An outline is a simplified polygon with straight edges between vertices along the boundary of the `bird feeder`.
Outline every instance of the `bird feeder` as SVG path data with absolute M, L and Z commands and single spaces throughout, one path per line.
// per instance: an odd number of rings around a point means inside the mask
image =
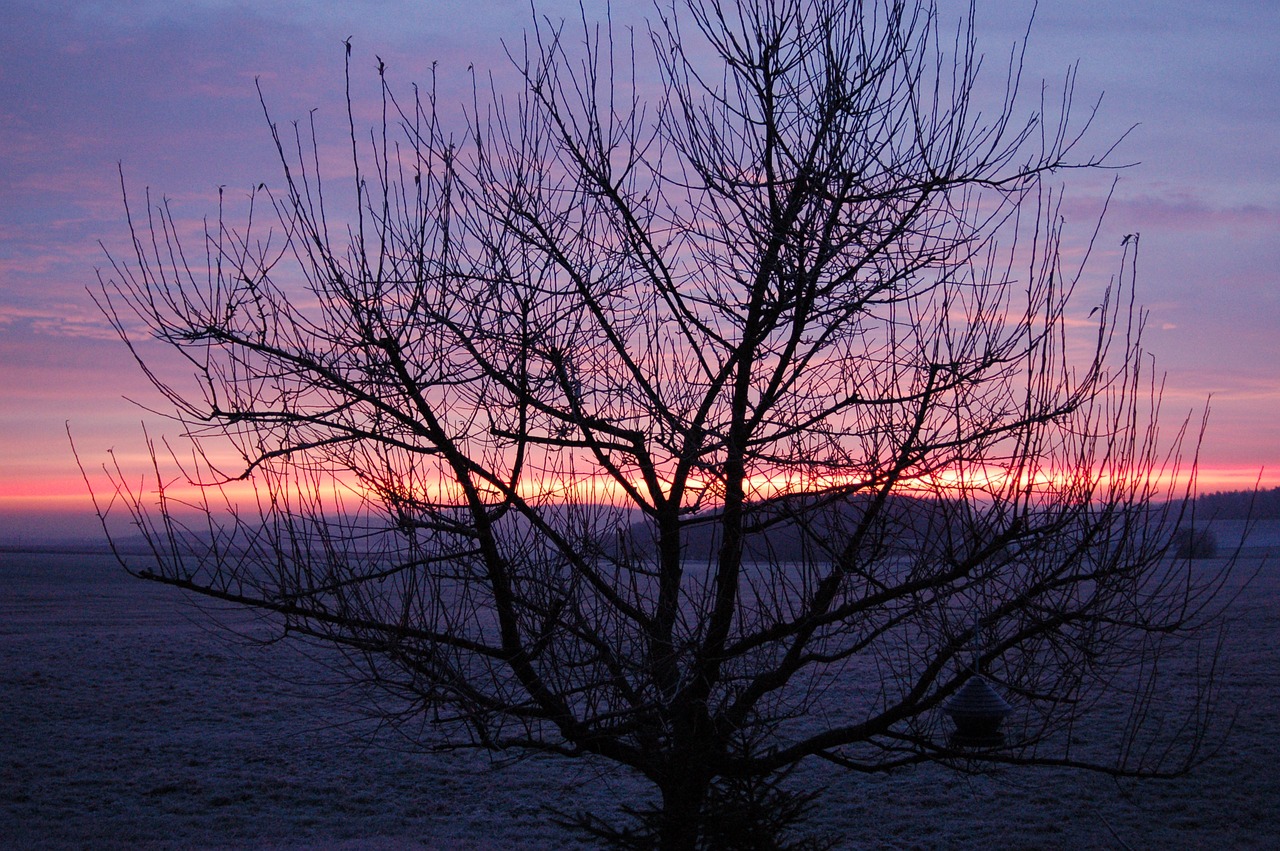
M 1013 709 L 981 675 L 973 674 L 942 709 L 951 716 L 956 728 L 951 738 L 952 744 L 964 747 L 993 747 L 1003 744 L 1004 738 L 999 726 Z

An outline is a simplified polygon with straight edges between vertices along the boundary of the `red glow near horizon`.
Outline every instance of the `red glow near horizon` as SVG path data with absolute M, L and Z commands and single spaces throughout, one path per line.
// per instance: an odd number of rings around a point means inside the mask
M 92 512 L 93 504 L 83 478 L 51 477 L 44 479 L 0 482 L 0 513 L 43 513 L 54 514 Z M 584 479 L 578 482 L 538 483 L 521 489 L 522 495 L 543 502 L 621 504 L 623 495 L 620 487 L 595 480 Z M 1215 467 L 1196 470 L 1195 491 L 1200 494 L 1228 491 L 1244 491 L 1280 487 L 1280 475 L 1251 467 Z M 761 499 L 788 490 L 799 492 L 804 488 L 786 488 L 783 483 L 759 475 L 749 481 L 748 492 Z M 959 484 L 955 476 L 940 475 L 904 490 L 927 494 L 943 492 Z M 166 497 L 177 502 L 197 502 L 202 489 L 185 483 L 174 483 L 166 488 Z M 1175 480 L 1152 479 L 1152 485 L 1160 490 L 1176 494 L 1187 486 L 1190 471 L 1184 470 Z M 1003 475 L 997 471 L 978 480 L 970 474 L 968 484 L 983 491 L 998 489 L 1005 484 Z M 241 502 L 253 500 L 252 483 L 235 483 L 226 489 L 227 495 Z M 104 480 L 94 482 L 96 494 L 103 508 L 110 503 L 112 491 Z M 452 487 L 430 494 L 431 498 L 449 500 Z M 152 485 L 144 491 L 149 497 L 156 493 Z M 829 486 L 842 484 L 833 479 L 824 483 Z

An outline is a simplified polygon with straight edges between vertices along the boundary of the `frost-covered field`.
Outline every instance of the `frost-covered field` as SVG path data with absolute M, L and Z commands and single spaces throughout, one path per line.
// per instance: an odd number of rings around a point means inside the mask
M 408 754 L 360 718 L 347 695 L 309 683 L 335 679 L 321 663 L 280 644 L 266 647 L 232 643 L 169 590 L 126 578 L 107 556 L 0 552 L 0 845 L 9 848 L 557 848 L 573 840 L 552 822 L 545 807 L 603 813 L 646 792 L 644 786 L 603 766 L 541 759 L 497 766 L 480 754 Z M 959 776 L 934 766 L 873 778 L 846 775 L 824 765 L 805 769 L 802 780 L 827 787 L 812 829 L 844 838 L 847 848 L 1280 848 L 1280 562 L 1268 565 L 1241 599 L 1230 645 L 1229 696 L 1245 706 L 1218 756 L 1188 779 L 1135 784 L 1064 771 L 1012 769 L 979 778 Z M 1273 533 L 1250 552 L 1245 567 L 1257 566 L 1260 550 L 1280 543 Z

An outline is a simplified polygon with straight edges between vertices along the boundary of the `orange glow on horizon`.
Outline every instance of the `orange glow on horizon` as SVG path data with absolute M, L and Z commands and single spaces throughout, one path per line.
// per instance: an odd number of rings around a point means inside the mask
M 0 512 L 47 513 L 92 512 L 93 505 L 83 479 L 64 476 L 0 483 Z M 520 489 L 521 497 L 542 503 L 625 504 L 625 495 L 619 484 L 599 477 L 584 477 L 576 481 L 532 481 Z M 1263 468 L 1242 467 L 1201 467 L 1196 473 L 1196 493 L 1203 494 L 1226 491 L 1245 491 L 1280 487 L 1280 474 Z M 970 473 L 964 477 L 944 473 L 917 480 L 919 487 L 905 486 L 904 490 L 925 495 L 948 491 L 964 482 L 982 491 L 997 490 L 1007 483 L 1000 470 L 987 474 Z M 751 477 L 746 485 L 751 498 L 766 498 L 786 491 L 799 492 L 805 490 L 795 478 L 760 476 Z M 165 496 L 174 506 L 203 504 L 201 488 L 184 482 L 173 482 L 166 487 Z M 234 482 L 222 488 L 224 495 L 244 507 L 257 503 L 253 482 Z M 341 491 L 378 502 L 371 490 L 341 481 L 328 482 L 328 500 Z M 107 508 L 112 502 L 113 491 L 100 474 L 93 486 L 101 508 Z M 1184 488 L 1190 471 L 1183 470 L 1175 481 L 1153 479 L 1153 484 L 1163 490 Z M 457 487 L 446 487 L 429 494 L 429 498 L 450 502 L 461 502 Z M 808 480 L 810 488 L 844 484 L 835 477 Z M 158 494 L 152 481 L 144 485 L 144 498 L 153 503 Z M 215 506 L 221 504 L 223 493 L 214 498 L 215 491 L 207 495 Z M 1048 475 L 1037 479 L 1045 485 L 1053 484 Z M 111 511 L 124 511 L 124 505 L 116 504 Z M 706 484 L 693 482 L 693 491 Z

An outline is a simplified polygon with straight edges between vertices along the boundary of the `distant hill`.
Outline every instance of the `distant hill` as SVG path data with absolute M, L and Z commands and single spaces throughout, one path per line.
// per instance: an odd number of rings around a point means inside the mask
M 842 530 L 853 528 L 866 508 L 867 498 L 855 496 L 835 503 L 804 519 L 806 514 L 803 497 L 790 504 L 784 502 L 754 515 L 755 522 L 765 520 L 767 528 L 748 532 L 744 545 L 747 560 L 798 560 L 825 541 L 838 540 Z M 916 551 L 943 535 L 959 531 L 959 508 L 942 500 L 893 495 L 882 515 L 882 543 L 887 542 L 891 549 L 906 552 Z M 1203 495 L 1196 499 L 1194 518 L 1185 519 L 1198 525 L 1211 520 L 1280 520 L 1280 487 L 1272 490 L 1223 492 Z M 708 512 L 705 524 L 695 521 L 683 530 L 682 548 L 687 555 L 697 558 L 710 557 L 718 545 L 718 528 L 714 522 L 714 513 Z M 641 552 L 653 552 L 653 530 L 645 524 L 635 524 L 626 533 L 627 544 Z M 1211 546 L 1203 532 L 1198 537 L 1188 529 L 1183 532 L 1192 535 L 1193 543 Z
M 744 554 L 747 560 L 798 561 L 818 550 L 841 546 L 848 530 L 857 526 L 869 503 L 866 496 L 853 496 L 835 501 L 815 510 L 808 505 L 808 497 L 799 496 L 752 509 L 744 544 Z M 895 551 L 910 552 L 924 546 L 927 539 L 944 534 L 954 520 L 946 504 L 938 500 L 903 496 L 891 496 L 879 516 L 877 542 Z M 682 531 L 682 549 L 687 557 L 695 560 L 712 558 L 719 545 L 719 531 L 714 511 L 692 519 Z M 652 553 L 655 547 L 652 527 L 645 523 L 636 523 L 625 533 L 626 545 L 640 552 Z M 605 545 L 606 551 L 615 551 L 614 547 Z
M 1197 519 L 1222 520 L 1240 520 L 1244 519 L 1265 520 L 1280 519 L 1280 487 L 1268 490 L 1219 492 L 1197 496 L 1195 507 Z

